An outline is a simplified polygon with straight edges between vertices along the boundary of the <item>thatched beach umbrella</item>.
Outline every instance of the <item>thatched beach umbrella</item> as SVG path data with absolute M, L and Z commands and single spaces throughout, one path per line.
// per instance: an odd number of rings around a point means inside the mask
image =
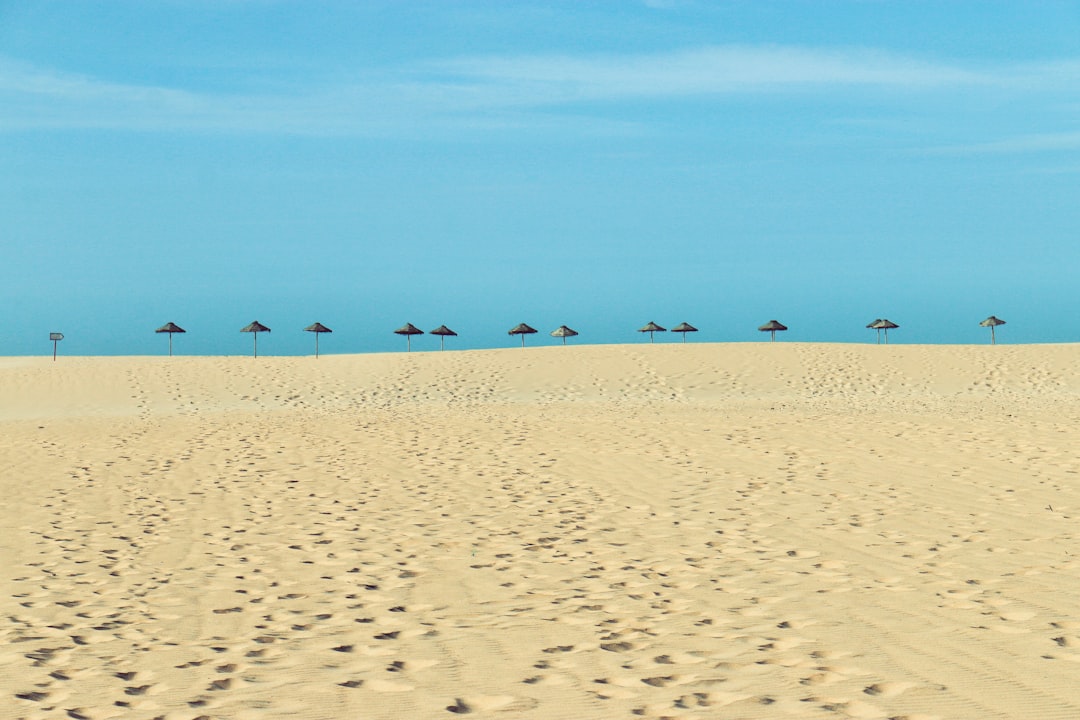
M 538 331 L 525 323 L 521 323 L 508 331 L 508 335 L 520 335 L 523 348 L 525 345 L 525 336 L 529 334 L 534 334 Z
M 881 319 L 878 324 L 879 328 L 884 331 L 884 340 L 886 345 L 889 343 L 888 338 L 888 329 L 895 329 L 899 328 L 899 326 L 887 319 Z
M 992 344 L 996 344 L 995 331 L 996 326 L 1007 324 L 1004 321 L 992 315 L 978 324 L 983 327 L 989 327 L 991 330 L 991 336 Z
M 878 344 L 880 344 L 881 332 L 884 329 L 885 344 L 888 344 L 888 329 L 897 329 L 899 326 L 887 319 L 877 319 L 866 327 L 874 329 L 878 332 Z
M 436 335 L 440 337 L 440 349 L 443 350 L 446 336 L 456 336 L 458 334 L 444 325 L 440 325 L 439 327 L 431 331 L 430 334 Z
M 414 335 L 424 334 L 424 332 L 410 323 L 406 323 L 404 326 L 394 331 L 395 334 L 404 335 L 407 339 L 407 351 L 411 351 L 411 337 Z
M 185 333 L 185 330 L 172 322 L 169 322 L 154 331 L 157 333 L 168 333 L 169 337 L 169 356 L 171 357 L 173 353 L 172 350 L 172 335 L 175 333 Z
M 565 325 L 561 325 L 560 327 L 550 333 L 551 336 L 561 338 L 564 345 L 566 344 L 566 338 L 569 337 L 577 336 L 579 333 L 570 328 Z
M 319 322 L 317 322 L 303 329 L 305 331 L 315 333 L 315 355 L 317 359 L 319 356 L 319 335 L 322 333 L 332 333 L 333 331 Z
M 666 332 L 665 328 L 660 326 L 654 322 L 651 321 L 637 331 L 642 332 L 648 332 L 650 335 L 650 343 L 654 342 L 653 337 L 654 332 Z
M 240 330 L 243 332 L 249 332 L 253 334 L 254 341 L 253 346 L 254 346 L 253 357 L 257 357 L 257 335 L 261 332 L 270 332 L 270 328 L 263 325 L 257 321 L 254 321 Z
M 691 332 L 697 332 L 698 329 L 688 323 L 684 322 L 676 326 L 677 327 L 672 328 L 672 332 L 682 333 L 682 340 L 685 344 L 686 337 L 686 333 Z
M 775 332 L 780 331 L 786 331 L 788 328 L 782 324 L 775 320 L 771 320 L 757 329 L 760 331 L 767 331 L 771 333 L 771 341 L 775 341 Z

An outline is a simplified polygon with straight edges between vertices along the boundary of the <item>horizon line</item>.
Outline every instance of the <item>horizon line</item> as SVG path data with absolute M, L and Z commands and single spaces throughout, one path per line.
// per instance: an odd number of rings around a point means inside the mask
M 943 347 L 1035 347 L 1080 345 L 1080 341 L 1063 341 L 1000 343 L 995 344 L 963 342 L 883 343 L 851 341 L 817 341 L 797 340 L 781 341 L 759 340 L 738 340 L 734 341 L 705 341 L 684 343 L 680 341 L 657 343 L 643 341 L 635 343 L 577 343 L 573 344 L 551 343 L 540 345 L 509 345 L 505 347 L 429 349 L 409 350 L 375 350 L 364 352 L 320 352 L 318 357 L 313 353 L 291 354 L 260 354 L 256 356 L 245 353 L 201 354 L 112 354 L 106 353 L 69 355 L 59 354 L 56 358 L 79 359 L 110 358 L 159 359 L 167 360 L 179 358 L 200 359 L 250 358 L 255 360 L 267 358 L 292 358 L 353 357 L 380 355 L 397 355 L 492 352 L 553 349 L 594 348 L 684 347 L 689 346 L 703 347 L 733 345 L 792 346 L 830 346 L 835 345 L 850 346 L 918 348 Z M 0 360 L 10 359 L 43 358 L 53 362 L 51 353 L 17 355 L 0 355 Z

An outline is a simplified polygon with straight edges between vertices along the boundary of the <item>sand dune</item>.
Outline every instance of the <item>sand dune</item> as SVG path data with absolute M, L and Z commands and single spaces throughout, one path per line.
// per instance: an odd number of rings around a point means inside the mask
M 1080 456 L 1080 346 L 882 346 L 755 343 L 562 347 L 304 358 L 0 358 L 2 505 L 0 604 L 0 718 L 434 718 L 456 716 L 535 718 L 1080 718 Z

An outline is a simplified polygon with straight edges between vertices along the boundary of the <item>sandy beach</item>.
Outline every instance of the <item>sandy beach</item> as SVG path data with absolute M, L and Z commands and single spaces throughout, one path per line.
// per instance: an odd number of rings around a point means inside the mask
M 310 357 L 1 358 L 0 718 L 435 718 L 459 716 L 525 718 L 1078 718 L 1080 704 L 1080 344 L 980 347 L 777 343 L 589 346 Z

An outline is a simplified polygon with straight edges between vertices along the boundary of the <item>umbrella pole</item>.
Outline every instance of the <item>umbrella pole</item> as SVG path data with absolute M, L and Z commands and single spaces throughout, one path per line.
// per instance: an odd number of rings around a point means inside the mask
M 525 346 L 525 335 L 523 332 L 521 335 L 521 345 L 523 349 Z
M 257 359 L 257 337 L 258 333 L 253 331 L 253 357 Z
M 170 332 L 168 333 L 169 341 L 169 355 L 171 358 L 173 353 L 172 348 L 172 335 L 174 335 Z
M 319 333 L 315 331 L 315 343 L 316 355 L 316 359 L 318 359 L 319 355 Z
M 885 344 L 888 345 L 888 336 L 887 332 L 888 328 L 885 328 L 884 330 Z
M 440 336 L 440 349 L 441 351 L 445 349 L 445 336 L 441 335 Z
M 995 329 L 993 325 L 991 325 L 992 345 L 996 345 L 995 333 Z

